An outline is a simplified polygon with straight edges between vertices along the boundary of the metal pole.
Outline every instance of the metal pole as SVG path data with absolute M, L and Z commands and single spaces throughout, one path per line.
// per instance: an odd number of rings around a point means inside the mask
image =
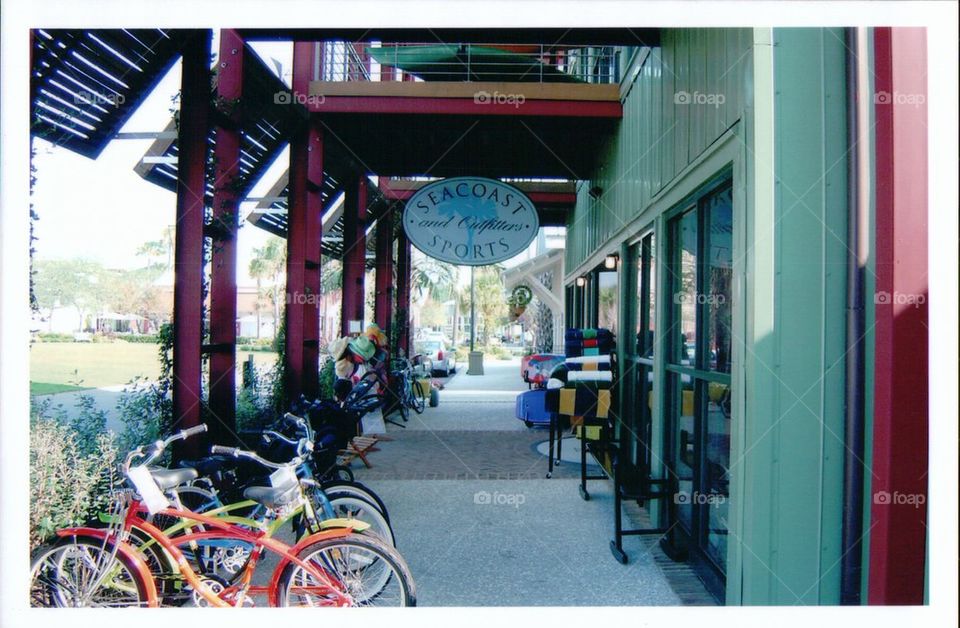
M 476 305 L 475 282 L 475 266 L 471 266 L 471 320 L 470 343 L 470 351 L 475 352 L 476 317 Z

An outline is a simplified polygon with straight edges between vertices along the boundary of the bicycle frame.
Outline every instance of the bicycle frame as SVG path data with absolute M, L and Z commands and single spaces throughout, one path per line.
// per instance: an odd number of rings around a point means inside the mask
M 288 519 L 283 518 L 265 530 L 259 522 L 240 517 L 231 517 L 237 524 L 220 518 L 185 510 L 167 508 L 156 513 L 179 518 L 184 529 L 189 528 L 191 521 L 214 529 L 188 533 L 171 538 L 141 516 L 148 509 L 135 498 L 129 506 L 122 524 L 120 538 L 113 530 L 83 527 L 63 529 L 56 532 L 59 537 L 85 536 L 115 543 L 132 559 L 139 573 L 148 583 L 148 606 L 158 606 L 156 586 L 146 562 L 122 539 L 135 527 L 145 532 L 163 548 L 174 560 L 184 578 L 212 607 L 230 607 L 242 604 L 245 597 L 255 594 L 266 594 L 272 606 L 278 603 L 277 587 L 284 568 L 291 563 L 301 567 L 323 584 L 316 588 L 321 594 L 332 596 L 336 606 L 349 605 L 351 601 L 338 584 L 315 565 L 303 561 L 295 555 L 305 545 L 318 541 L 348 536 L 356 530 L 364 529 L 362 522 L 347 520 L 327 520 L 320 531 L 307 536 L 292 547 L 269 536 Z M 254 549 L 239 583 L 226 588 L 220 596 L 212 591 L 190 565 L 179 546 L 199 541 L 229 539 L 253 545 Z M 251 582 L 259 559 L 265 549 L 281 556 L 268 587 L 253 586 Z M 226 506 L 239 508 L 242 503 L 246 507 L 256 503 L 252 501 Z M 251 531 L 240 526 L 240 521 L 254 526 Z M 235 596 L 232 603 L 226 600 L 226 596 Z

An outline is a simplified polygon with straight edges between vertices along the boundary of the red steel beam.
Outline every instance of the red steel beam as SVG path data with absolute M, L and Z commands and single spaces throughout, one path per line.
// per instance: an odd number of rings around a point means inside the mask
M 924 602 L 928 452 L 928 376 L 927 189 L 926 36 L 923 28 L 877 28 L 875 32 L 876 194 L 876 302 L 873 461 L 868 593 L 869 604 L 916 605 Z
M 316 125 L 310 124 L 291 141 L 290 192 L 290 212 L 296 211 L 302 219 L 303 230 L 302 239 L 303 255 L 301 272 L 303 277 L 289 303 L 295 301 L 301 321 L 300 360 L 298 368 L 290 368 L 291 379 L 298 376 L 298 381 L 293 383 L 293 390 L 315 399 L 319 394 L 319 345 L 321 246 L 322 231 L 321 216 L 323 210 L 321 196 L 323 181 L 323 135 Z M 293 53 L 293 91 L 306 94 L 310 82 L 314 77 L 314 60 L 318 44 L 314 42 L 295 42 Z
M 341 334 L 345 336 L 349 334 L 349 321 L 354 320 L 363 320 L 365 291 L 364 284 L 366 248 L 365 226 L 364 222 L 367 209 L 367 179 L 364 174 L 345 186 L 345 193 L 343 215 L 343 252 Z
M 179 159 L 177 190 L 174 272 L 174 343 L 172 391 L 173 427 L 178 429 L 199 426 L 201 418 L 201 386 L 202 308 L 205 172 L 209 123 L 209 67 L 211 31 L 203 30 L 191 35 L 183 47 L 179 133 L 178 137 Z M 174 458 L 196 457 L 201 451 L 199 438 L 193 438 L 175 443 Z
M 293 134 L 290 144 L 288 230 L 287 237 L 284 377 L 287 400 L 296 400 L 304 390 L 304 351 L 306 307 L 310 299 L 307 287 L 307 256 L 309 231 L 316 229 L 308 217 L 308 194 L 310 131 L 307 125 Z M 315 46 L 314 42 L 299 42 L 294 46 L 292 86 L 293 92 L 301 92 L 313 78 L 313 54 Z
M 404 231 L 400 228 L 397 238 L 396 291 L 396 317 L 398 350 L 408 357 L 410 356 L 410 307 L 411 285 L 411 244 Z
M 208 421 L 211 441 L 217 443 L 233 442 L 236 429 L 236 346 L 237 284 L 236 280 L 238 207 L 239 197 L 235 184 L 240 174 L 240 153 L 241 143 L 239 106 L 232 105 L 242 97 L 242 86 L 244 55 L 244 41 L 234 29 L 222 29 L 220 35 L 220 47 L 216 90 L 223 120 L 216 127 L 215 164 L 215 180 L 213 200 L 213 219 L 217 228 L 213 230 L 210 301 L 210 340 L 212 347 L 210 358 L 209 408 L 211 416 Z
M 527 115 L 532 116 L 607 118 L 622 119 L 622 104 L 615 101 L 535 100 L 528 100 L 522 103 L 478 102 L 469 98 L 390 97 L 360 96 L 326 96 L 322 98 L 308 99 L 307 108 L 314 113 L 349 113 L 398 114 L 505 116 Z
M 376 290 L 375 301 L 375 322 L 389 338 L 392 322 L 394 289 L 393 234 L 394 215 L 392 209 L 388 211 L 378 219 L 376 229 L 376 271 L 375 286 Z

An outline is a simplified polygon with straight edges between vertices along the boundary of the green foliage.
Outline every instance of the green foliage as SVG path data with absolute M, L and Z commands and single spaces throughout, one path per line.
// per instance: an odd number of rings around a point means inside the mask
M 56 333 L 48 332 L 42 332 L 37 334 L 36 335 L 36 341 L 41 342 L 74 342 L 75 340 L 73 334 Z
M 111 488 L 117 484 L 116 469 L 118 450 L 113 434 L 103 430 L 104 413 L 94 410 L 91 397 L 80 395 L 79 412 L 74 420 L 68 422 L 66 409 L 61 406 L 53 407 L 48 400 L 41 403 L 31 411 L 29 468 L 30 478 L 30 544 L 31 550 L 48 539 L 59 528 L 82 524 L 106 506 Z
M 476 310 L 478 321 L 477 328 L 480 344 L 486 344 L 497 327 L 505 323 L 508 311 L 503 286 L 500 267 L 496 265 L 476 268 L 475 274 L 475 286 L 477 305 Z M 470 313 L 471 296 L 469 291 L 465 291 L 460 303 L 461 313 L 467 317 Z
M 171 431 L 173 420 L 172 400 L 159 383 L 150 383 L 138 377 L 133 379 L 123 390 L 115 407 L 124 426 L 123 432 L 120 437 L 121 449 L 129 450 L 145 443 L 152 442 Z
M 285 344 L 286 324 L 284 317 L 278 327 L 275 343 L 275 349 L 277 353 L 277 359 L 274 367 L 270 372 L 271 407 L 274 412 L 278 414 L 284 413 L 289 406 L 287 397 L 285 384 L 287 379 L 285 353 Z
M 336 379 L 335 368 L 335 361 L 331 358 L 327 358 L 321 367 L 319 377 L 319 390 L 321 399 L 332 400 L 335 396 L 333 387 Z
M 125 342 L 131 343 L 154 344 L 158 343 L 159 339 L 158 335 L 152 334 L 134 335 L 119 335 L 118 338 Z
M 277 326 L 280 317 L 281 307 L 284 301 L 285 287 L 283 280 L 286 268 L 286 241 L 281 238 L 274 236 L 267 240 L 266 244 L 262 247 L 254 249 L 248 270 L 250 276 L 256 280 L 258 289 L 258 300 L 263 299 L 269 302 L 273 310 L 275 326 L 275 335 L 279 333 Z

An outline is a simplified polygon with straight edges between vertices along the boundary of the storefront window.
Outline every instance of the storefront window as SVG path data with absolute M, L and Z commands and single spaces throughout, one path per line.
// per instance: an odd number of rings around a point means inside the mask
M 598 303 L 598 312 L 597 327 L 609 329 L 616 338 L 617 334 L 619 309 L 618 275 L 616 271 L 605 271 L 597 273 Z
M 691 550 L 697 562 L 721 580 L 726 567 L 728 515 L 731 400 L 732 238 L 732 190 L 728 183 L 703 197 L 670 222 L 669 265 L 672 296 L 670 348 L 667 354 L 668 388 L 666 393 L 670 448 L 669 464 L 679 483 L 679 493 L 674 511 L 680 542 Z
M 674 346 L 673 360 L 682 365 L 693 365 L 694 361 L 697 329 L 697 319 L 696 315 L 698 298 L 697 288 L 698 284 L 698 253 L 697 249 L 698 235 L 697 212 L 691 209 L 674 223 L 675 229 L 674 239 L 678 246 L 675 270 L 676 274 L 673 301 L 674 307 L 678 310 L 677 317 L 679 324 L 675 331 L 680 335 Z
M 709 239 L 708 275 L 709 287 L 706 297 L 707 333 L 707 345 L 709 350 L 705 365 L 708 370 L 730 374 L 731 335 L 730 331 L 731 319 L 732 239 L 732 190 L 728 188 L 712 196 L 705 205 L 709 224 L 707 235 Z

